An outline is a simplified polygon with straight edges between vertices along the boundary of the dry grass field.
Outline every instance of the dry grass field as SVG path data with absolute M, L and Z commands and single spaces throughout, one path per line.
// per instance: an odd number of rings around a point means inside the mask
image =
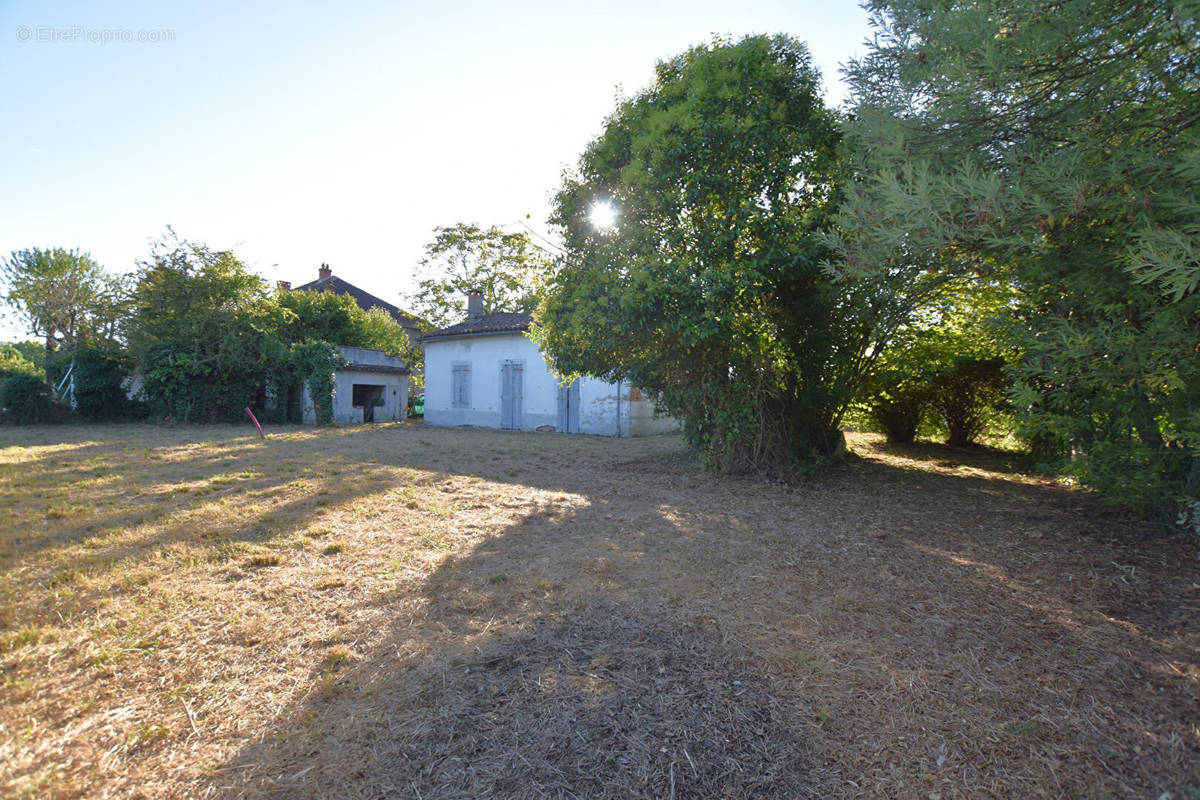
M 633 441 L 395 425 L 330 430 L 276 429 L 262 443 L 244 427 L 97 426 L 0 429 L 0 797 L 411 797 L 415 798 L 1026 797 L 1200 798 L 1200 541 L 1158 532 L 1107 510 L 1087 495 L 1013 472 L 1000 454 L 927 445 L 893 449 L 872 436 L 852 436 L 849 462 L 798 487 L 715 477 L 693 467 L 672 437 Z

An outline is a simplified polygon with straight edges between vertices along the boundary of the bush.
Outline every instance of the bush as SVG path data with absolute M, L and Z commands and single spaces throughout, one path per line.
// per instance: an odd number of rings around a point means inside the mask
M 19 423 L 26 424 L 42 422 L 51 419 L 53 410 L 48 387 L 44 381 L 32 375 L 16 375 L 4 379 L 0 384 L 0 405 L 12 419 Z
M 930 383 L 931 405 L 940 416 L 946 427 L 948 444 L 962 446 L 974 443 L 996 417 L 999 405 L 1004 401 L 1007 385 L 1003 360 L 999 358 L 984 359 L 959 358 L 948 368 L 933 375 Z
M 885 432 L 888 442 L 905 444 L 913 442 L 924 417 L 928 401 L 927 393 L 922 389 L 908 387 L 879 392 L 872 401 L 870 408 L 871 419 Z
M 75 410 L 85 419 L 94 422 L 129 418 L 131 409 L 123 384 L 129 373 L 127 356 L 113 351 L 81 350 L 74 354 L 74 370 L 72 374 Z

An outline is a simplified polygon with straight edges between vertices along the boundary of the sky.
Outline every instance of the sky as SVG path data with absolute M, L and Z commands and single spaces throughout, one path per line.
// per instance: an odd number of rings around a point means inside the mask
M 308 282 L 326 261 L 340 277 L 400 306 L 435 226 L 469 222 L 518 230 L 522 221 L 546 236 L 550 196 L 589 141 L 598 135 L 620 92 L 631 95 L 651 82 L 655 63 L 718 36 L 784 32 L 807 42 L 826 83 L 826 102 L 836 106 L 846 99 L 838 65 L 863 52 L 870 33 L 866 13 L 850 0 L 535 2 L 350 3 L 264 2 L 0 2 L 0 255 L 33 246 L 81 248 L 114 272 L 132 271 L 170 224 L 182 237 L 235 252 L 253 269 L 272 281 Z M 0 339 L 22 334 L 10 314 L 0 324 Z

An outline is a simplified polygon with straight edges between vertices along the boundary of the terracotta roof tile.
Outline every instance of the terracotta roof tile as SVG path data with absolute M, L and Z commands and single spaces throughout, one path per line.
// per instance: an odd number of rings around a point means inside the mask
M 426 334 L 422 339 L 427 340 L 437 338 L 492 333 L 517 332 L 528 331 L 531 320 L 531 315 L 527 313 L 513 312 L 498 312 L 471 319 Z

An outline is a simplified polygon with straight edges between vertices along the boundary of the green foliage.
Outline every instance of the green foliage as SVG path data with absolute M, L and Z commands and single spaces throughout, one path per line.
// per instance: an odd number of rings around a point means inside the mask
M 1074 313 L 1051 321 L 1044 329 L 1026 336 L 1027 357 L 1013 367 L 1015 386 L 1013 396 L 1021 432 L 1030 444 L 1038 461 L 1049 467 L 1058 467 L 1123 505 L 1173 519 L 1177 509 L 1200 500 L 1200 462 L 1195 451 L 1200 442 L 1200 356 L 1195 349 L 1200 337 L 1200 295 L 1190 295 L 1175 303 L 1161 298 L 1151 303 L 1146 287 L 1130 287 L 1128 296 L 1102 304 L 1085 304 L 1072 297 L 1064 303 Z
M 874 393 L 870 401 L 869 410 L 872 419 L 886 435 L 889 442 L 898 443 L 912 443 L 920 428 L 929 403 L 928 387 L 924 380 L 900 370 L 889 370 L 877 376 L 873 389 Z
M 74 403 L 76 412 L 85 420 L 95 422 L 128 418 L 133 411 L 122 384 L 129 375 L 130 361 L 128 356 L 118 351 L 102 351 L 89 349 L 77 351 L 73 354 L 74 367 L 71 380 L 74 388 Z
M 305 290 L 280 292 L 276 297 L 284 312 L 278 334 L 282 342 L 289 344 L 324 342 L 347 346 L 373 348 L 402 359 L 418 380 L 423 373 L 423 352 L 396 319 L 384 309 L 378 307 L 364 310 L 350 296 Z
M 943 283 L 913 307 L 906 323 L 895 333 L 875 365 L 875 372 L 866 387 L 872 416 L 894 442 L 911 442 L 932 411 L 937 420 L 927 420 L 946 435 L 949 444 L 970 445 L 998 422 L 1008 383 L 1005 373 L 1006 360 L 1012 357 L 1007 316 L 1019 298 L 1011 288 L 990 278 L 971 277 Z
M 77 250 L 33 248 L 14 252 L 0 264 L 0 275 L 7 286 L 6 300 L 19 311 L 31 333 L 44 337 L 46 352 L 53 352 L 61 347 L 69 350 L 90 345 L 110 345 L 115 341 L 117 323 L 125 311 L 127 295 L 124 279 L 109 274 L 87 254 Z
M 49 389 L 44 380 L 32 375 L 16 375 L 0 380 L 0 406 L 14 421 L 24 424 L 43 422 L 50 419 L 53 409 L 50 397 Z
M 1009 308 L 1012 397 L 1025 438 L 1047 465 L 1068 469 L 1118 502 L 1173 518 L 1175 506 L 1189 506 L 1200 494 L 1200 425 L 1196 417 L 1200 402 L 1200 308 L 1195 297 L 1200 274 L 1200 64 L 1196 19 L 1183 4 L 1029 0 L 1000 4 L 931 4 L 917 0 L 875 0 L 869 3 L 879 32 L 876 47 L 847 71 L 856 102 L 849 134 L 862 176 L 851 188 L 829 241 L 839 256 L 828 264 L 831 273 L 848 279 L 880 279 L 901 272 L 914 280 L 932 267 L 945 276 L 970 274 L 988 262 L 999 279 L 1020 289 L 1020 302 Z
M 204 417 L 211 408 L 208 380 L 212 372 L 203 355 L 192 350 L 188 342 L 174 341 L 155 342 L 142 351 L 141 359 L 145 392 L 153 410 L 182 422 Z
M 40 371 L 33 361 L 27 358 L 18 348 L 11 344 L 0 344 L 0 378 L 4 378 L 19 375 L 25 375 L 38 376 Z
M 303 380 L 313 401 L 318 425 L 331 425 L 333 421 L 333 400 L 335 389 L 335 370 L 345 362 L 336 347 L 324 342 L 314 342 L 294 347 L 290 355 L 289 362 L 294 373 Z
M 133 313 L 129 323 L 129 341 L 142 366 L 147 397 L 156 412 L 180 421 L 240 420 L 244 407 L 258 405 L 270 359 L 279 346 L 272 331 L 280 326 L 283 312 L 268 298 L 265 281 L 247 270 L 232 252 L 211 250 L 203 245 L 184 241 L 171 233 L 155 245 L 150 262 L 144 262 L 134 294 Z
M 335 345 L 375 348 L 419 364 L 419 353 L 400 324 L 383 309 L 362 310 L 349 296 L 307 291 L 268 292 L 264 281 L 246 269 L 233 253 L 213 251 L 203 245 L 182 240 L 171 233 L 154 247 L 152 259 L 144 264 L 134 295 L 134 314 L 129 325 L 129 340 L 140 360 L 147 397 L 156 413 L 181 421 L 240 420 L 247 405 L 267 420 L 286 421 L 288 396 L 301 384 L 309 386 L 322 424 L 332 422 L 333 371 L 340 360 Z M 267 411 L 268 397 L 274 397 L 274 406 Z
M 424 364 L 424 351 L 388 312 L 381 308 L 372 308 L 365 312 L 360 324 L 363 346 L 378 349 L 400 358 L 410 370 L 411 385 L 416 388 L 423 388 Z
M 549 261 L 524 233 L 507 233 L 495 226 L 485 229 L 473 224 L 459 223 L 452 226 L 435 228 L 435 239 L 426 246 L 425 255 L 418 268 L 418 291 L 411 296 L 410 302 L 417 313 L 436 327 L 444 327 L 461 321 L 465 314 L 465 298 L 470 291 L 479 290 L 483 295 L 485 313 L 531 311 L 536 303 L 535 289 L 540 278 L 550 267 Z
M 984 359 L 959 356 L 947 367 L 931 376 L 930 387 L 930 404 L 939 413 L 946 428 L 948 445 L 963 446 L 974 443 L 985 432 L 997 409 L 1004 402 L 1007 385 L 1004 371 L 1005 363 L 1001 358 Z
M 363 311 L 351 296 L 308 290 L 286 290 L 278 293 L 276 297 L 279 307 L 290 313 L 284 314 L 278 333 L 282 341 L 289 343 L 297 343 L 323 341 L 350 346 L 373 346 L 364 343 L 363 321 L 367 312 Z
M 11 343 L 11 347 L 18 351 L 24 358 L 33 363 L 36 368 L 39 372 L 44 372 L 46 367 L 46 351 L 43 343 L 35 341 L 24 341 L 20 342 Z
M 839 172 L 836 118 L 821 102 L 819 76 L 804 45 L 786 37 L 757 36 L 698 47 L 659 65 L 654 85 L 620 104 L 557 195 L 554 219 L 569 253 L 550 278 L 537 314 L 537 335 L 558 370 L 629 381 L 659 398 L 667 411 L 683 419 L 688 442 L 716 468 L 727 470 L 788 470 L 838 456 L 843 445 L 838 423 L 866 362 L 875 327 L 864 312 L 869 300 L 859 285 L 834 285 L 819 266 L 828 253 L 814 235 L 835 208 Z M 600 231 L 588 221 L 594 205 L 610 201 L 617 205 L 617 225 Z

